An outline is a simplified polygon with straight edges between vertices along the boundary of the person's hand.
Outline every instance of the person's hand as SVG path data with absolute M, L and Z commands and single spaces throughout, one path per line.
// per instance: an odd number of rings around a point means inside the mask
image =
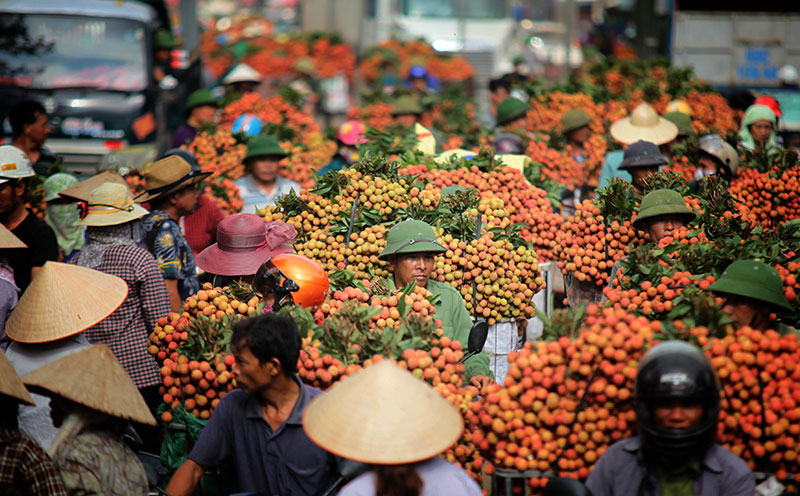
M 483 387 L 496 383 L 491 377 L 483 375 L 475 375 L 470 380 L 470 384 L 476 387 L 481 391 Z

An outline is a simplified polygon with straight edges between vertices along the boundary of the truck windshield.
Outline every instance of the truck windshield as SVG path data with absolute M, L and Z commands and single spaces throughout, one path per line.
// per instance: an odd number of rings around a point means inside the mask
M 146 45 L 144 24 L 131 20 L 90 17 L 32 14 L 3 15 L 0 28 L 10 40 L 10 47 L 0 52 L 0 86 L 10 85 L 42 89 L 75 88 L 88 88 L 127 91 L 142 91 L 147 85 Z
M 506 1 L 502 0 L 402 0 L 403 15 L 411 17 L 424 18 L 428 17 L 435 18 L 459 18 L 459 4 L 463 1 L 464 17 L 471 19 L 500 19 L 508 16 Z

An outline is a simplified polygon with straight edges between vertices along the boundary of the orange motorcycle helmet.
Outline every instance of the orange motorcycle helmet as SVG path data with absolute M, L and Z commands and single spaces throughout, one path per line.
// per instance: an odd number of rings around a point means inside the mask
M 254 288 L 263 295 L 274 294 L 273 311 L 277 311 L 284 306 L 294 304 L 313 310 L 317 309 L 325 300 L 329 291 L 329 282 L 327 274 L 318 262 L 304 256 L 292 253 L 286 253 L 277 255 L 267 260 L 259 269 L 254 279 Z

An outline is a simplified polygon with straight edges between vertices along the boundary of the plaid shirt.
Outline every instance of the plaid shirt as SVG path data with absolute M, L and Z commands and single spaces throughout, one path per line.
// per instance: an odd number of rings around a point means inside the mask
M 152 255 L 143 248 L 129 245 L 117 245 L 106 250 L 102 261 L 95 269 L 102 272 L 120 277 L 127 283 L 129 290 L 127 298 L 115 312 L 94 326 L 84 331 L 84 335 L 93 343 L 103 343 L 109 347 L 138 388 L 160 384 L 160 372 L 155 358 L 148 352 L 149 336 L 159 318 L 167 316 L 171 310 L 169 298 L 164 280 Z
M 0 494 L 8 496 L 36 495 L 47 496 L 66 496 L 67 492 L 64 487 L 61 476 L 48 456 L 36 442 L 19 430 L 0 427 Z

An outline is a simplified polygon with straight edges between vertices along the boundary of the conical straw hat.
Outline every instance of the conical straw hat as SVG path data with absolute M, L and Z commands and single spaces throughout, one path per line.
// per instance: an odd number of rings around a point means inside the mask
M 0 224 L 0 249 L 9 248 L 27 248 L 27 245 L 17 237 L 10 231 L 4 225 Z
M 616 121 L 610 128 L 610 132 L 614 139 L 625 144 L 631 144 L 639 140 L 648 141 L 659 145 L 667 143 L 675 139 L 679 133 L 676 125 L 658 114 L 653 107 L 646 103 L 642 103 L 634 109 L 630 116 Z
M 13 366 L 7 358 L 4 353 L 0 352 L 0 395 L 5 395 L 16 399 L 23 403 L 30 405 L 34 405 L 34 401 L 17 374 Z
M 22 378 L 23 382 L 34 390 L 41 389 L 111 416 L 144 424 L 157 425 L 155 420 L 138 390 L 107 345 L 97 344 L 67 355 L 27 374 Z
M 306 433 L 313 442 L 329 452 L 348 459 L 364 463 L 387 465 L 410 463 L 434 457 L 455 443 L 465 427 L 460 413 L 428 385 L 408 372 L 388 362 L 380 362 L 343 381 L 324 394 L 317 396 L 304 411 L 303 425 Z
M 48 261 L 24 292 L 6 324 L 6 333 L 10 339 L 23 343 L 41 343 L 55 341 L 78 333 L 98 323 L 116 310 L 126 299 L 128 292 L 128 285 L 121 278 L 84 267 Z
M 122 176 L 114 172 L 109 171 L 105 171 L 82 181 L 71 187 L 64 190 L 59 193 L 60 196 L 81 201 L 88 202 L 91 192 L 101 185 L 108 183 L 115 183 L 125 185 L 127 188 L 127 183 Z

